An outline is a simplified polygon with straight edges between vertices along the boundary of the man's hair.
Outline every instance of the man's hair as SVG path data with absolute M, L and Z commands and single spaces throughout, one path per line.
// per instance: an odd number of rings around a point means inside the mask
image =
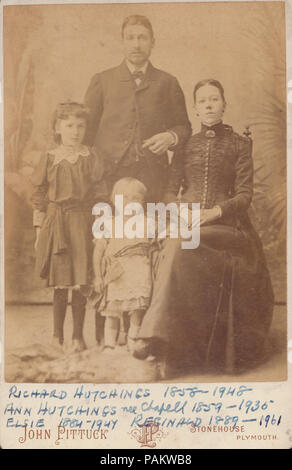
M 124 29 L 129 25 L 141 25 L 148 29 L 150 32 L 153 39 L 154 37 L 153 29 L 151 23 L 147 17 L 140 15 L 133 15 L 126 17 L 122 25 L 122 38 L 124 34 Z

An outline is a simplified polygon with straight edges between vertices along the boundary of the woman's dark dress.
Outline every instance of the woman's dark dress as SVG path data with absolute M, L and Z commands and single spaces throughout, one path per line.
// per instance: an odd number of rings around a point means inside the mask
M 36 252 L 36 275 L 46 280 L 47 286 L 54 286 L 65 287 L 87 285 L 90 281 L 92 253 L 92 237 L 91 229 L 93 221 L 92 216 L 92 208 L 95 203 L 107 200 L 107 192 L 102 178 L 103 174 L 103 165 L 92 149 L 82 146 L 79 153 L 68 157 L 68 151 L 61 146 L 47 152 L 41 159 L 32 178 L 34 189 L 32 200 L 34 210 L 46 214 L 42 224 Z
M 252 140 L 235 134 L 231 127 L 221 123 L 209 128 L 203 126 L 201 132 L 191 137 L 186 146 L 183 155 L 175 156 L 171 166 L 166 201 L 175 201 L 182 184 L 182 202 L 201 203 L 201 209 L 209 209 L 216 205 L 221 206 L 222 218 L 200 228 L 200 246 L 196 249 L 181 249 L 181 240 L 166 240 L 159 257 L 151 304 L 144 318 L 140 333 L 141 338 L 151 338 L 168 345 L 168 355 L 189 363 L 233 372 L 242 369 L 260 356 L 271 322 L 273 307 L 273 292 L 260 240 L 250 222 L 247 211 L 252 198 L 253 186 Z

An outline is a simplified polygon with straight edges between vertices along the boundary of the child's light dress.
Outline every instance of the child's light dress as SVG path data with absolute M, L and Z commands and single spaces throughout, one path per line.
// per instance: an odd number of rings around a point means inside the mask
M 135 310 L 147 310 L 149 305 L 152 291 L 152 254 L 157 248 L 155 238 L 136 238 L 132 239 L 126 238 L 108 238 L 102 262 L 102 269 L 104 276 L 105 292 L 99 308 L 101 315 L 106 316 L 110 316 L 121 317 L 124 312 L 131 312 Z

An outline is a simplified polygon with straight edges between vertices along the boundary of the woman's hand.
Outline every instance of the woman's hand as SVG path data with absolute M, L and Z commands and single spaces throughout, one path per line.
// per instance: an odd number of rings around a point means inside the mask
M 35 251 L 37 248 L 38 243 L 39 239 L 40 231 L 40 227 L 36 227 L 36 239 L 34 245 L 34 247 Z
M 200 226 L 200 211 L 198 210 L 193 211 L 188 208 L 183 208 L 180 212 L 180 216 L 182 220 L 181 222 L 185 224 L 189 229 Z
M 220 218 L 222 214 L 221 212 L 221 208 L 219 206 L 215 206 L 211 209 L 204 209 L 200 211 L 200 226 L 207 224 L 219 219 Z

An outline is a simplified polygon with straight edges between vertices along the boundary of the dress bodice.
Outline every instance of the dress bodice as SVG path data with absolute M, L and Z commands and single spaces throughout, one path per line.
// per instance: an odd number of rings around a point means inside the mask
M 252 147 L 251 139 L 238 135 L 230 126 L 220 123 L 210 128 L 203 126 L 201 132 L 194 135 L 188 141 L 182 154 L 176 154 L 171 165 L 166 196 L 167 201 L 173 200 L 182 187 L 181 198 L 182 202 L 200 203 L 202 209 L 208 209 L 218 205 L 222 208 L 222 223 L 234 224 L 234 217 L 247 210 L 251 202 L 253 191 L 253 167 L 251 151 Z
M 48 151 L 41 159 L 37 168 L 31 179 L 34 187 L 32 199 L 34 209 L 45 211 L 48 203 L 48 202 L 61 203 L 74 201 L 87 204 L 89 208 L 92 208 L 92 204 L 100 200 L 105 201 L 107 196 L 105 186 L 102 180 L 103 174 L 103 167 L 100 158 L 96 155 L 92 149 L 82 146 L 80 152 L 70 155 L 65 153 L 61 146 L 53 150 Z

